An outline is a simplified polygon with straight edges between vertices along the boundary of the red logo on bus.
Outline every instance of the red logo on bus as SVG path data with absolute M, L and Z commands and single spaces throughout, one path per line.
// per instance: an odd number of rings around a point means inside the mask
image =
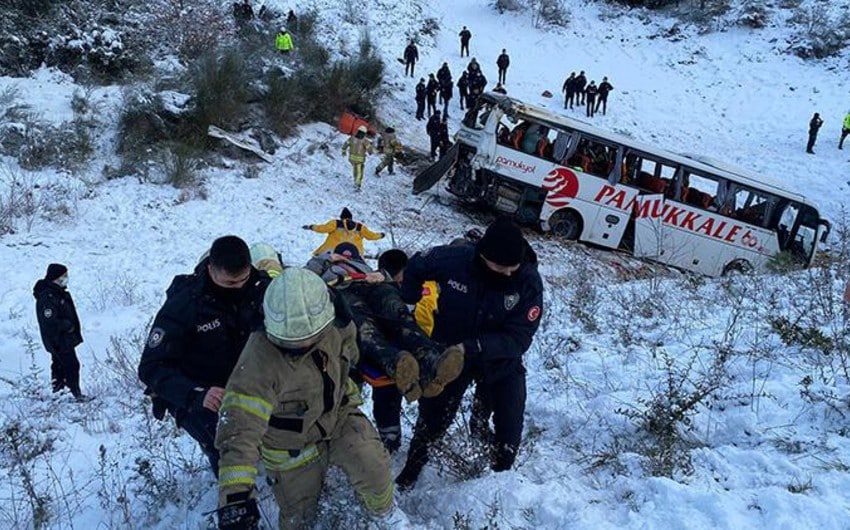
M 577 177 L 574 172 L 566 168 L 555 168 L 548 174 L 544 178 L 543 188 L 548 191 L 546 201 L 550 206 L 558 208 L 569 204 L 569 200 L 576 197 L 579 191 L 579 182 Z

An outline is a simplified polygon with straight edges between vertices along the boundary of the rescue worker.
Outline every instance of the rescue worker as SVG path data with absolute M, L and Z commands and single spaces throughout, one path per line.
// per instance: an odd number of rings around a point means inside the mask
M 463 343 L 465 366 L 460 377 L 448 385 L 438 397 L 419 400 L 419 415 L 404 468 L 395 480 L 400 489 L 409 489 L 414 485 L 428 458 L 429 447 L 443 436 L 454 419 L 466 389 L 474 381 L 487 410 L 492 411 L 495 430 L 490 446 L 491 468 L 495 471 L 509 470 L 513 464 L 520 444 L 526 395 L 525 374 L 522 357 L 531 344 L 542 314 L 542 282 L 537 271 L 536 256 L 517 226 L 509 218 L 499 218 L 491 224 L 477 244 L 437 247 L 411 258 L 402 280 L 402 298 L 411 305 L 421 299 L 423 282 L 435 280 L 439 287 L 438 307 L 434 317 L 433 340 L 445 343 Z
M 585 87 L 587 83 L 587 79 L 584 71 L 580 71 L 579 75 L 575 79 L 574 87 L 576 103 L 579 105 L 585 105 Z
M 252 265 L 259 270 L 264 271 L 273 279 L 278 276 L 283 269 L 282 259 L 279 253 L 271 245 L 264 243 L 256 243 L 249 248 Z
M 844 140 L 850 133 L 850 110 L 846 115 L 843 122 L 842 131 L 838 147 L 839 149 L 843 149 L 843 144 Z
M 409 527 L 408 517 L 394 504 L 389 457 L 370 422 L 358 408 L 362 401 L 357 385 L 350 379 L 349 372 L 359 359 L 355 325 L 351 320 L 336 310 L 327 287 L 317 275 L 301 268 L 288 268 L 270 284 L 264 298 L 264 328 L 251 334 L 228 383 L 222 402 L 216 445 L 221 453 L 221 471 L 219 477 L 219 528 L 233 529 L 256 528 L 260 517 L 254 491 L 258 461 L 262 461 L 279 508 L 279 528 L 284 529 L 305 529 L 313 526 L 324 479 L 330 465 L 340 467 L 359 497 L 367 514 L 383 528 Z
M 809 123 L 808 141 L 806 151 L 809 154 L 815 154 L 813 150 L 817 137 L 819 130 L 823 123 L 823 120 L 820 118 L 819 113 L 815 113 Z
M 575 72 L 571 72 L 571 73 L 565 81 L 562 87 L 562 91 L 565 95 L 564 106 L 565 110 L 569 106 L 570 109 L 574 108 L 575 88 L 576 76 Z
M 394 128 L 390 127 L 386 127 L 383 133 L 378 140 L 378 150 L 382 152 L 383 156 L 382 160 L 374 171 L 377 177 L 386 166 L 390 175 L 394 175 L 394 163 L 395 155 L 401 152 L 402 148 L 402 144 L 398 140 Z
M 427 103 L 427 112 L 430 117 L 436 110 L 436 103 L 440 85 L 438 81 L 435 78 L 433 73 L 429 75 L 429 79 L 428 83 L 426 87 Z
M 582 94 L 582 97 L 586 97 L 586 113 L 587 117 L 593 117 L 595 109 L 595 100 L 598 93 L 598 88 L 593 79 L 587 87 Z
M 275 39 L 275 48 L 279 53 L 287 54 L 292 51 L 293 47 L 293 43 L 292 38 L 285 27 L 282 27 L 277 35 Z
M 367 155 L 374 152 L 372 145 L 367 136 L 367 129 L 364 125 L 360 125 L 353 136 L 350 136 L 344 143 L 342 147 L 342 153 L 344 157 L 348 152 L 349 161 L 352 166 L 355 191 L 360 191 L 364 174 L 364 168 Z
M 74 349 L 83 342 L 79 318 L 71 295 L 68 291 L 68 270 L 66 266 L 58 263 L 50 263 L 47 268 L 44 278 L 37 281 L 33 288 L 33 294 L 36 300 L 36 313 L 43 346 L 52 357 L 50 366 L 52 391 L 56 393 L 67 387 L 77 401 L 88 401 L 90 398 L 82 393 L 80 387 L 80 364 Z
M 606 115 L 607 109 L 607 101 L 609 93 L 615 88 L 611 85 L 606 75 L 598 87 L 598 100 L 595 109 L 597 113 L 601 105 L 602 109 L 603 115 Z
M 510 62 L 509 56 L 506 52 L 506 49 L 502 49 L 502 53 L 498 57 L 496 62 L 498 69 L 498 83 L 504 84 L 506 79 L 506 72 L 509 66 Z
M 461 57 L 464 57 L 464 51 L 467 57 L 469 55 L 469 43 L 471 39 L 472 35 L 466 26 L 463 26 L 462 30 L 459 32 L 461 51 L 460 53 Z
M 363 239 L 374 241 L 379 240 L 385 237 L 384 232 L 374 232 L 369 229 L 363 223 L 354 221 L 353 216 L 348 208 L 344 207 L 340 213 L 339 219 L 332 219 L 322 224 L 313 224 L 301 226 L 305 229 L 320 233 L 328 234 L 324 242 L 312 252 L 314 256 L 333 250 L 341 243 L 348 242 L 352 243 L 360 255 L 363 255 Z
M 425 105 L 426 101 L 427 93 L 427 89 L 424 78 L 420 78 L 419 82 L 415 88 L 415 100 L 417 105 L 416 116 L 416 120 L 424 120 Z
M 412 78 L 414 75 L 415 64 L 419 59 L 418 48 L 412 39 L 405 49 L 403 55 L 404 60 L 405 64 L 405 78 L 409 74 Z
M 464 106 L 467 100 L 468 96 L 468 92 L 469 82 L 468 75 L 467 71 L 464 71 L 459 79 L 457 83 L 458 91 L 459 91 L 460 107 L 461 110 L 465 110 Z
M 439 110 L 437 110 L 429 119 L 426 125 L 426 133 L 428 134 L 430 142 L 430 155 L 432 159 L 436 158 L 440 140 L 439 131 L 441 119 Z
M 215 239 L 209 251 L 209 255 L 203 258 L 192 275 L 176 275 L 167 291 L 167 299 L 154 319 L 138 368 L 139 379 L 147 386 L 146 393 L 152 397 L 154 417 L 161 420 L 167 410 L 180 427 L 198 442 L 214 473 L 218 475 L 219 454 L 214 445 L 218 414 L 227 381 L 251 332 L 262 326 L 262 298 L 270 280 L 269 276 L 253 267 L 248 246 L 241 238 L 230 235 Z

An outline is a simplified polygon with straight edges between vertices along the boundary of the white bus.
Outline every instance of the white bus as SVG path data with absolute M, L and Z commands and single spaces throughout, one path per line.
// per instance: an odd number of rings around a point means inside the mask
M 821 217 L 814 204 L 798 194 L 773 186 L 746 172 L 703 157 L 674 154 L 498 94 L 486 93 L 480 97 L 477 105 L 467 113 L 449 154 L 416 177 L 414 194 L 431 187 L 445 174 L 449 174 L 448 190 L 466 200 L 483 203 L 526 224 L 534 224 L 563 238 L 587 242 L 604 247 L 625 249 L 636 256 L 715 277 L 733 271 L 762 270 L 771 258 L 782 252 L 802 267 L 811 265 L 818 243 L 826 240 L 831 224 Z

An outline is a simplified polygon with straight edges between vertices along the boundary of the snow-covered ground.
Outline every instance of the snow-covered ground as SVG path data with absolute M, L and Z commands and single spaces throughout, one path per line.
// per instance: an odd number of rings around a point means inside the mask
M 818 313 L 816 307 L 835 309 L 820 320 L 827 335 L 840 319 L 842 279 L 816 270 L 789 276 L 708 280 L 683 276 L 624 281 L 610 266 L 608 253 L 558 243 L 530 232 L 547 286 L 545 318 L 526 362 L 529 369 L 526 442 L 514 471 L 459 480 L 456 472 L 429 466 L 415 489 L 398 500 L 419 528 L 791 528 L 850 529 L 850 439 L 847 371 L 838 355 L 781 343 L 769 320 Z M 48 528 L 206 528 L 215 505 L 214 483 L 192 439 L 150 416 L 133 373 L 146 331 L 173 275 L 188 272 L 213 239 L 228 233 L 277 246 L 288 264 L 303 263 L 322 239 L 299 226 L 333 218 L 344 205 L 369 226 L 393 236 L 366 247 L 371 255 L 397 244 L 411 251 L 446 242 L 482 219 L 453 206 L 449 195 L 411 197 L 409 173 L 374 178 L 375 158 L 368 161 L 363 193 L 352 194 L 349 164 L 338 152 L 344 138 L 325 125 L 306 126 L 254 179 L 244 179 L 242 168 L 205 170 L 208 199 L 185 200 L 172 188 L 122 178 L 93 186 L 85 174 L 68 177 L 49 171 L 28 175 L 72 215 L 20 222 L 17 233 L 0 237 L 0 418 L 5 426 L 0 478 L 0 527 L 32 527 L 32 502 L 43 498 Z M 850 107 L 846 57 L 808 63 L 779 52 L 788 29 L 733 29 L 705 36 L 685 27 L 686 38 L 676 43 L 660 37 L 674 22 L 596 3 L 567 2 L 573 16 L 568 29 L 543 31 L 533 27 L 528 13 L 497 13 L 486 0 L 435 1 L 428 4 L 371 0 L 356 4 L 362 15 L 352 20 L 350 3 L 318 0 L 328 40 L 352 46 L 367 25 L 387 61 L 386 93 L 378 117 L 395 126 L 404 145 L 425 146 L 424 124 L 413 119 L 413 84 L 395 59 L 426 16 L 438 20 L 439 34 L 421 39 L 417 79 L 447 62 L 456 76 L 468 63 L 459 57 L 457 33 L 464 24 L 472 30 L 471 50 L 493 86 L 496 56 L 505 47 L 512 58 L 506 86 L 512 96 L 559 111 L 561 85 L 568 72 L 582 70 L 598 83 L 605 74 L 614 86 L 607 115 L 595 117 L 593 123 L 676 151 L 697 152 L 751 169 L 813 199 L 825 216 L 839 222 L 848 193 L 848 151 L 836 150 L 841 120 Z M 31 288 L 50 262 L 67 263 L 86 342 L 79 348 L 84 388 L 98 400 L 81 405 L 49 394 L 47 354 L 40 347 Z M 713 373 L 721 382 L 676 426 L 691 454 L 665 477 L 650 473 L 656 442 L 637 427 L 657 396 L 687 394 L 709 384 Z M 0 78 L 0 88 L 16 83 L 24 100 L 56 123 L 70 118 L 73 85 L 67 76 L 43 69 L 28 79 Z M 331 476 L 323 514 L 326 527 L 351 527 L 357 516 L 354 499 L 339 476 Z M 814 156 L 804 154 L 808 121 L 814 111 L 825 119 Z M 104 120 L 114 117 L 120 91 L 100 89 Z M 273 521 L 274 504 L 262 483 L 263 507 Z M 95 175 L 113 155 L 104 151 L 92 171 Z M 23 466 L 8 457 L 15 452 L 30 457 Z M 416 412 L 408 407 L 407 437 Z M 329 141 L 327 152 L 309 146 Z M 398 471 L 403 453 L 393 460 Z

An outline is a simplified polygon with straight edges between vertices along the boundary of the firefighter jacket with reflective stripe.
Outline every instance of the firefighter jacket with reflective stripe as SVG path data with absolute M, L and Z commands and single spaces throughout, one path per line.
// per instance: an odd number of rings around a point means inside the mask
M 365 163 L 366 154 L 372 154 L 374 151 L 371 143 L 367 137 L 358 138 L 355 136 L 351 136 L 343 143 L 342 150 L 343 156 L 347 151 L 349 155 L 349 161 L 353 164 Z
M 383 133 L 381 140 L 381 148 L 383 153 L 389 155 L 393 155 L 398 152 L 400 152 L 402 148 L 402 144 L 398 140 L 395 133 Z
M 310 229 L 316 232 L 328 234 L 327 238 L 324 243 L 313 252 L 314 257 L 327 251 L 333 251 L 340 243 L 347 242 L 353 243 L 362 257 L 364 252 L 363 247 L 363 239 L 372 240 L 378 240 L 384 237 L 383 233 L 374 233 L 361 223 L 353 221 L 349 219 L 340 219 L 338 220 L 331 220 L 323 224 L 317 225 L 310 225 Z
M 317 443 L 335 438 L 347 414 L 355 414 L 360 403 L 358 386 L 349 378 L 349 370 L 358 362 L 359 352 L 356 342 L 356 326 L 351 322 L 340 328 L 335 321 L 311 351 L 299 356 L 284 353 L 268 340 L 264 331 L 252 333 L 228 382 L 221 406 L 215 446 L 220 450 L 219 486 L 221 500 L 233 494 L 252 490 L 255 482 L 258 461 L 262 458 L 267 471 L 286 471 L 305 465 L 318 457 Z

